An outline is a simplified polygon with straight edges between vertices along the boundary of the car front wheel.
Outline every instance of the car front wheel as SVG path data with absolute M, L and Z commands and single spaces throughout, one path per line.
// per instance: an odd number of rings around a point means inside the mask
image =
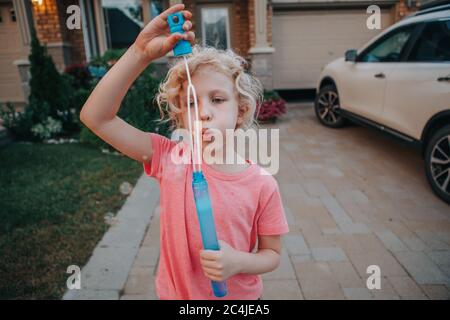
M 340 105 L 339 96 L 335 85 L 327 85 L 321 88 L 315 100 L 315 112 L 318 119 L 321 123 L 328 127 L 334 128 L 338 128 L 344 126 L 346 121 L 340 114 Z
M 432 188 L 436 194 L 446 202 L 450 204 L 450 126 L 445 126 L 433 134 L 426 148 L 425 157 L 426 172 L 427 178 Z

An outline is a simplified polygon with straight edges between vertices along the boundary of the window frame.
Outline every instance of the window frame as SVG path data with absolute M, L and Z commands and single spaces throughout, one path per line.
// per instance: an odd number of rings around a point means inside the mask
M 80 0 L 80 4 L 82 15 L 82 25 L 83 39 L 86 57 L 86 60 L 89 62 L 95 57 L 100 55 L 99 38 L 97 32 L 97 20 L 95 14 L 95 8 L 94 4 L 87 0 Z

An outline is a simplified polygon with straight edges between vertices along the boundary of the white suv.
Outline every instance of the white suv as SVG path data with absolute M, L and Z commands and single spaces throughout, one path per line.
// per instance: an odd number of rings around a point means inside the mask
M 425 159 L 427 179 L 435 193 L 445 201 L 450 204 L 450 4 L 416 13 L 395 24 L 377 36 L 359 50 L 348 50 L 343 57 L 328 64 L 321 73 L 318 84 L 315 105 L 315 112 L 320 122 L 328 127 L 336 128 L 341 127 L 349 120 L 374 127 L 394 135 L 415 145 L 421 150 Z

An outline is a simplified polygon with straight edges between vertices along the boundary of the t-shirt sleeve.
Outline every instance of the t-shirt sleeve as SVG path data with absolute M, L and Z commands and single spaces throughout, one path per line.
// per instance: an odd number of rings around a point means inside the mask
M 150 137 L 152 146 L 152 154 L 150 162 L 143 162 L 144 171 L 148 176 L 153 177 L 159 180 L 161 179 L 167 160 L 170 155 L 170 151 L 174 144 L 174 142 L 167 138 L 163 136 L 156 133 L 150 133 Z
M 261 235 L 279 235 L 284 234 L 289 232 L 289 229 L 283 206 L 281 197 L 278 186 L 275 181 L 275 187 L 273 187 L 271 192 L 268 192 L 266 196 L 262 197 L 258 221 L 257 220 L 258 234 Z

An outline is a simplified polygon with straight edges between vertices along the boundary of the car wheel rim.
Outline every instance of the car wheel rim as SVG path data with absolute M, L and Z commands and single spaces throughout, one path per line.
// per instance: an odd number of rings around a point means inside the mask
M 320 118 L 325 122 L 329 124 L 333 124 L 337 123 L 340 119 L 339 109 L 340 109 L 339 103 L 339 99 L 337 93 L 332 91 L 326 91 L 321 94 L 318 99 L 318 113 Z
M 437 186 L 445 193 L 450 193 L 450 135 L 448 135 L 443 137 L 435 144 L 431 153 L 431 158 L 430 162 L 431 172 L 433 179 Z

